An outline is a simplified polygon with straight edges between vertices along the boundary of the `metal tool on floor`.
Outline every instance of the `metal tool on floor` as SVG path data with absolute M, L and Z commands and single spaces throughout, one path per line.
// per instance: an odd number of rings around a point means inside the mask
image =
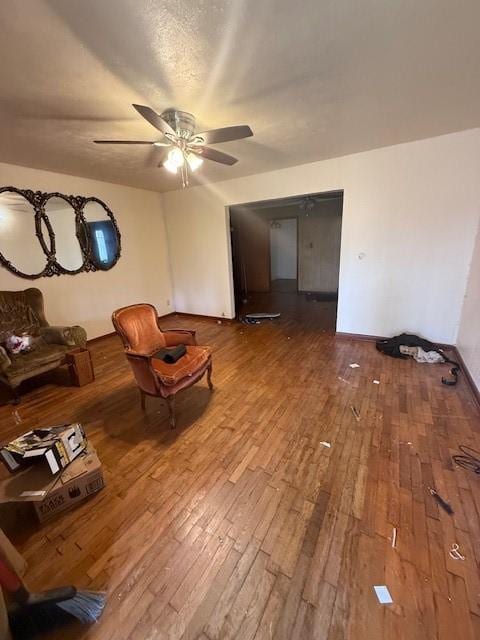
M 443 509 L 444 511 L 450 515 L 454 513 L 453 509 L 450 504 L 446 501 L 438 494 L 436 490 L 431 487 L 428 487 L 428 489 L 431 494 L 437 502 Z

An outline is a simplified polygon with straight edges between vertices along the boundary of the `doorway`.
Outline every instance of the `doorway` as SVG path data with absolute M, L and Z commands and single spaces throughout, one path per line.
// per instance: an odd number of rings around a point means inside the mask
M 294 291 L 298 290 L 297 275 L 298 271 L 297 266 L 298 259 L 297 250 L 297 218 L 286 218 L 282 219 L 272 219 L 270 222 L 270 288 L 271 292 Z
M 343 206 L 343 191 L 304 195 L 229 207 L 236 316 L 241 318 L 248 313 L 282 313 L 282 319 L 309 324 L 313 327 L 335 331 L 339 281 L 341 228 Z

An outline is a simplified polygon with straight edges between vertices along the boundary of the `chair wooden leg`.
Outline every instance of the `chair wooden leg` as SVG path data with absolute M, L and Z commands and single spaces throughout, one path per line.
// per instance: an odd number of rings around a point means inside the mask
M 166 398 L 169 411 L 170 427 L 174 430 L 176 426 L 175 409 L 175 395 L 171 395 Z
M 212 381 L 212 364 L 211 362 L 207 370 L 207 380 L 208 386 L 211 391 L 213 391 L 214 387 Z
M 145 401 L 146 395 L 141 388 L 140 390 L 139 388 L 140 393 L 141 407 L 144 412 L 146 407 L 145 405 Z

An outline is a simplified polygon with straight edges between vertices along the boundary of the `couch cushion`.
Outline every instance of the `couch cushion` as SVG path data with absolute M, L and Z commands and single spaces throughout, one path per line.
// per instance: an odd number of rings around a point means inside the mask
M 209 347 L 195 346 L 186 345 L 187 353 L 183 356 L 174 364 L 168 364 L 157 358 L 152 358 L 151 363 L 154 370 L 164 385 L 171 386 L 175 385 L 183 379 L 193 374 L 206 364 L 210 356 L 211 351 Z
M 12 363 L 7 372 L 8 377 L 14 377 L 34 370 L 56 362 L 60 362 L 64 357 L 66 351 L 70 348 L 62 345 L 47 344 L 42 341 L 38 341 L 32 351 L 10 356 Z

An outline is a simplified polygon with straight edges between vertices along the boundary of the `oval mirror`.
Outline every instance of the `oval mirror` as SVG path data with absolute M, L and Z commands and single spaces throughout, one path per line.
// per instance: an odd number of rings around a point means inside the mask
M 5 190 L 0 193 L 0 252 L 4 262 L 9 262 L 11 266 L 5 265 L 13 271 L 30 278 L 40 277 L 47 266 L 47 258 L 42 249 L 41 244 L 36 234 L 35 213 L 33 205 L 21 194 L 11 190 Z
M 74 273 L 80 270 L 83 266 L 85 260 L 83 252 L 79 242 L 80 230 L 77 226 L 83 224 L 77 220 L 76 212 L 68 200 L 55 194 L 53 194 L 44 201 L 44 210 L 52 228 L 55 239 L 55 258 L 58 265 L 67 273 Z M 48 244 L 48 240 L 44 237 L 45 242 Z
M 83 208 L 83 215 L 86 223 L 90 260 L 96 268 L 104 270 L 110 269 L 117 262 L 120 252 L 120 238 L 119 233 L 113 218 L 104 204 L 97 200 L 92 198 L 87 200 Z

